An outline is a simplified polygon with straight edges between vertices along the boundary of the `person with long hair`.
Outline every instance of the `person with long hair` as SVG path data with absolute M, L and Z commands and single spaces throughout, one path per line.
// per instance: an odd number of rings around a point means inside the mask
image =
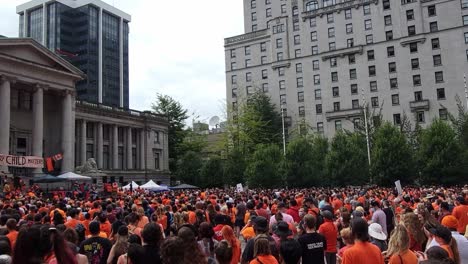
M 233 229 L 229 226 L 225 225 L 221 230 L 222 235 L 224 240 L 227 241 L 228 244 L 232 251 L 232 256 L 230 264 L 236 264 L 240 262 L 241 252 L 241 244 L 239 240 L 235 237 Z
M 232 248 L 227 240 L 221 240 L 218 244 L 215 250 L 216 261 L 220 264 L 229 264 L 233 263 L 233 254 Z M 234 262 L 234 263 L 238 264 L 238 260 L 237 262 Z
M 181 247 L 181 244 L 184 242 L 182 238 L 176 237 L 170 237 L 164 241 L 162 245 L 161 250 L 162 263 L 165 264 L 175 264 L 184 263 L 184 260 L 185 248 Z
M 203 264 L 207 264 L 207 259 L 203 252 L 200 248 L 196 240 L 196 233 L 195 235 L 196 230 L 193 229 L 188 226 L 182 226 L 178 231 L 177 236 L 182 239 L 182 244 L 179 244 L 180 247 L 185 249 L 184 252 L 184 261 L 181 263 Z
M 453 260 L 455 264 L 459 264 L 461 263 L 458 248 L 456 241 L 452 236 L 451 232 L 447 227 L 440 225 L 433 231 L 435 238 L 436 242 L 440 245 L 440 247 L 447 251 L 449 258 Z
M 415 214 L 411 212 L 407 213 L 406 213 L 401 216 L 401 221 L 400 223 L 404 225 L 408 231 L 409 233 L 410 242 L 409 249 L 415 251 L 422 251 L 423 249 L 423 245 L 425 244 L 426 240 L 426 235 L 425 235 L 423 230 L 423 226 L 417 214 Z
M 403 225 L 399 224 L 394 229 L 391 234 L 389 242 L 388 249 L 385 254 L 389 259 L 389 264 L 418 264 L 418 259 L 415 253 L 414 254 L 409 248 L 410 238 L 407 229 Z
M 141 233 L 142 229 L 138 225 L 140 217 L 135 213 L 130 213 L 127 217 L 128 223 L 127 227 L 128 229 L 128 233 L 131 234 L 135 234 L 141 237 Z
M 254 256 L 253 260 L 250 261 L 249 264 L 278 264 L 278 262 L 276 258 L 272 255 L 270 247 L 270 241 L 269 241 L 267 236 L 265 235 L 260 235 L 255 238 L 254 251 Z
M 88 260 L 86 256 L 82 254 L 79 253 L 79 247 L 76 245 L 79 245 L 79 236 L 76 230 L 71 228 L 67 228 L 63 233 L 63 235 L 73 253 L 74 254 L 78 264 L 88 264 Z
M 161 263 L 160 250 L 160 245 L 163 239 L 163 231 L 159 225 L 155 223 L 148 223 L 144 228 L 141 234 L 143 245 L 143 250 L 144 260 L 141 264 L 149 263 L 156 264 Z
M 124 254 L 127 253 L 129 244 L 128 241 L 128 228 L 125 226 L 121 226 L 118 231 L 116 236 L 116 240 L 113 246 L 112 247 L 107 260 L 107 264 L 116 264 L 118 260 L 119 257 Z
M 200 224 L 199 229 L 199 235 L 200 241 L 199 239 L 198 243 L 200 247 L 203 251 L 206 257 L 209 257 L 214 258 L 214 250 L 218 242 L 213 238 L 214 234 L 212 227 L 209 223 L 205 222 L 204 222 Z

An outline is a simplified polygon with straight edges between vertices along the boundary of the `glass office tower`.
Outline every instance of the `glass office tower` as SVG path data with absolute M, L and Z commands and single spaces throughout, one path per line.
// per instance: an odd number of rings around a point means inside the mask
M 58 0 L 54 1 L 44 0 L 42 1 L 31 1 L 17 7 L 17 12 L 19 16 L 19 37 L 32 37 L 54 52 L 65 58 L 85 73 L 88 78 L 76 84 L 77 94 L 77 99 L 100 104 L 128 109 L 129 105 L 128 39 L 129 29 L 128 23 L 132 20 L 129 15 L 99 0 Z

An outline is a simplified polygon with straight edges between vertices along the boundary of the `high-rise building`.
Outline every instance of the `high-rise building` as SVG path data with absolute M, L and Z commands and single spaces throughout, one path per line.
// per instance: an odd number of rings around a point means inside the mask
M 267 93 L 279 109 L 283 109 L 289 130 L 295 128 L 304 123 L 328 137 L 343 129 L 353 131 L 356 124 L 362 120 L 363 106 L 368 105 L 376 122 L 382 113 L 383 119 L 399 125 L 406 115 L 413 124 L 427 125 L 435 118 L 447 119 L 449 114 L 457 114 L 457 95 L 465 104 L 464 73 L 468 73 L 468 0 L 431 1 L 433 0 L 244 0 L 244 18 L 245 34 L 225 39 L 225 52 L 227 95 L 228 104 L 234 109 L 252 93 L 259 91 Z
M 32 38 L 66 59 L 85 73 L 87 78 L 77 83 L 76 87 L 78 99 L 94 103 L 129 109 L 129 71 L 128 62 L 129 48 L 128 39 L 131 16 L 120 10 L 99 0 L 34 0 L 18 6 L 16 11 L 19 15 L 19 36 Z

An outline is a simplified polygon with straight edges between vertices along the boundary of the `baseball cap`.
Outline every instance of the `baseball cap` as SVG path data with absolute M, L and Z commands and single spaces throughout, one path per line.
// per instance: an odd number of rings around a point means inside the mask
M 266 232 L 268 229 L 268 222 L 266 218 L 261 216 L 258 216 L 254 219 L 252 219 L 254 223 L 254 227 L 256 231 L 257 230 L 261 232 Z

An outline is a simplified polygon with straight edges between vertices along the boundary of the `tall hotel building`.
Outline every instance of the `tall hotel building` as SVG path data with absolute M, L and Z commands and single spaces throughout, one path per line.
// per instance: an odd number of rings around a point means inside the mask
M 225 39 L 227 102 L 234 109 L 251 94 L 260 90 L 269 95 L 279 110 L 283 108 L 289 130 L 294 129 L 302 119 L 317 132 L 329 137 L 342 129 L 353 131 L 355 123 L 362 119 L 362 107 L 366 103 L 376 115 L 381 112 L 384 119 L 400 125 L 405 114 L 412 122 L 426 126 L 435 118 L 447 119 L 449 113 L 457 113 L 457 95 L 465 103 L 464 73 L 468 73 L 468 0 L 248 0 L 244 0 L 244 20 L 245 34 Z
M 55 53 L 60 55 L 86 74 L 87 78 L 77 83 L 76 87 L 77 93 L 77 99 L 100 104 L 129 109 L 129 52 L 128 39 L 131 16 L 120 10 L 99 0 L 34 0 L 18 6 L 16 11 L 19 15 L 19 37 L 31 37 Z

